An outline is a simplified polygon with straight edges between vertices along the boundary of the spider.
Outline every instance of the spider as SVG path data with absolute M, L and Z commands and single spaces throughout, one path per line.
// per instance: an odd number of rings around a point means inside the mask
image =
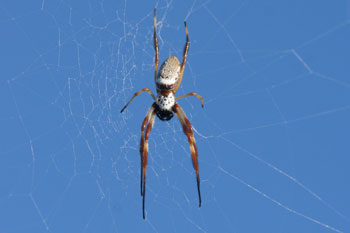
M 143 121 L 141 128 L 140 157 L 141 155 L 141 180 L 140 184 L 141 188 L 142 203 L 143 219 L 145 219 L 145 205 L 146 183 L 147 153 L 148 155 L 148 139 L 155 120 L 155 114 L 162 121 L 169 121 L 176 114 L 182 126 L 184 132 L 188 139 L 189 144 L 192 157 L 192 162 L 196 173 L 196 177 L 199 203 L 199 207 L 201 207 L 201 202 L 200 183 L 198 163 L 198 153 L 191 124 L 180 106 L 176 101 L 185 97 L 194 96 L 201 100 L 202 107 L 204 107 L 203 97 L 197 94 L 192 92 L 182 96 L 176 97 L 174 96 L 180 85 L 182 80 L 187 56 L 189 48 L 189 39 L 186 21 L 184 22 L 186 37 L 186 41 L 183 53 L 183 59 L 181 65 L 177 57 L 171 56 L 164 61 L 158 73 L 159 53 L 156 29 L 157 24 L 156 15 L 156 9 L 154 9 L 154 38 L 153 38 L 155 53 L 155 67 L 154 78 L 156 86 L 157 98 L 149 88 L 144 88 L 134 94 L 130 100 L 123 108 L 120 112 L 123 112 L 136 96 L 137 96 L 143 92 L 148 92 L 153 98 L 154 102 L 148 111 Z

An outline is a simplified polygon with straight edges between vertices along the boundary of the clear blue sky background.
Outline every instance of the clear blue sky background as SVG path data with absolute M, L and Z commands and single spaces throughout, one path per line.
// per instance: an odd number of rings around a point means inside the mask
M 0 232 L 12 233 L 51 232 L 234 232 L 238 233 L 259 232 L 315 232 L 319 233 L 350 232 L 350 141 L 350 1 L 318 0 L 182 1 L 93 0 L 89 1 L 3 0 L 0 6 L 0 216 Z M 147 219 L 143 220 L 139 186 L 140 172 L 139 140 L 141 122 L 153 100 L 146 94 L 141 94 L 122 115 L 120 110 L 133 93 L 146 86 L 155 91 L 153 72 L 154 51 L 152 41 L 154 7 L 158 8 L 158 30 L 161 62 L 171 55 L 181 57 L 185 39 L 183 21 L 187 19 L 191 44 L 183 81 L 177 95 L 195 91 L 205 97 L 205 107 L 201 109 L 199 100 L 192 97 L 179 101 L 193 125 L 198 148 L 203 202 L 199 209 L 194 173 L 191 162 L 188 142 L 176 117 L 169 122 L 160 122 L 157 118 L 149 143 L 149 158 L 146 206 Z

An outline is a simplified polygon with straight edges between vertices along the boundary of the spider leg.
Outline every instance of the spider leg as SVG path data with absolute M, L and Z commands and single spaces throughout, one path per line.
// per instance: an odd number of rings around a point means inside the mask
M 140 151 L 143 155 L 141 156 L 142 166 L 142 173 L 141 177 L 142 183 L 141 182 L 142 187 L 141 194 L 143 198 L 142 203 L 143 215 L 143 219 L 145 219 L 145 203 L 146 183 L 146 172 L 147 162 L 148 156 L 147 158 L 148 152 L 148 141 L 149 135 L 154 124 L 155 117 L 155 113 L 154 108 L 155 104 L 153 104 L 148 114 L 147 115 L 150 113 L 149 119 L 143 143 L 140 144 Z M 142 143 L 142 139 L 141 138 L 141 140 Z M 142 147 L 142 151 L 141 149 Z
M 201 203 L 200 182 L 199 174 L 198 157 L 198 153 L 195 140 L 193 133 L 192 127 L 189 121 L 181 107 L 176 103 L 175 104 L 173 110 L 174 112 L 178 117 L 181 124 L 183 128 L 183 130 L 187 137 L 190 145 L 190 147 L 192 158 L 193 167 L 194 167 L 196 174 L 197 186 L 199 201 L 199 207 L 201 207 Z
M 185 28 L 186 38 L 186 42 L 184 47 L 183 58 L 180 70 L 180 76 L 176 87 L 173 92 L 175 94 L 181 83 L 185 66 L 186 62 L 186 60 L 189 48 L 189 41 L 188 30 L 187 26 L 186 21 L 184 22 Z
M 156 82 L 157 74 L 158 67 L 159 61 L 159 51 L 157 38 L 156 31 L 157 24 L 156 15 L 156 7 L 154 10 L 154 41 L 155 57 L 155 69 L 154 78 Z
M 155 108 L 155 107 L 154 103 L 149 109 L 145 117 L 141 126 L 141 135 L 140 148 L 141 168 L 141 179 L 140 184 L 141 196 L 143 196 L 143 159 L 144 145 L 145 129 Z
M 181 96 L 175 98 L 176 100 L 184 98 L 191 96 L 194 96 L 201 100 L 201 104 L 203 108 L 204 106 L 204 102 L 203 97 L 193 92 L 189 93 L 185 95 Z
M 121 111 L 122 113 L 126 108 L 130 103 L 131 103 L 134 98 L 143 92 L 145 92 L 145 91 L 149 93 L 155 101 L 155 99 L 156 99 L 154 95 L 150 89 L 148 88 L 144 88 L 134 94 L 133 96 L 127 104 L 125 105 Z

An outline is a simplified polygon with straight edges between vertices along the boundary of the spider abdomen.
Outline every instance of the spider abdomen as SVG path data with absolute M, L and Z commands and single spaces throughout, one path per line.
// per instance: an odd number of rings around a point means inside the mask
M 170 91 L 174 89 L 176 89 L 175 88 L 180 76 L 180 63 L 176 56 L 171 56 L 165 60 L 161 66 L 156 79 L 156 83 L 157 89 L 165 91 Z

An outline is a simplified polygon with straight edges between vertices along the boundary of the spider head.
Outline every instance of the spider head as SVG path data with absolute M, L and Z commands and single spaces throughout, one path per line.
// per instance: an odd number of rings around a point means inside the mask
M 169 121 L 174 115 L 172 111 L 165 110 L 161 110 L 158 106 L 155 111 L 156 111 L 156 114 L 158 118 L 162 121 Z
M 159 119 L 163 121 L 167 121 L 171 119 L 173 116 L 173 114 L 172 109 L 175 104 L 175 98 L 172 92 L 169 92 L 168 95 L 158 95 L 156 98 L 156 113 Z
M 162 91 L 170 91 L 174 89 L 176 89 L 175 88 L 180 76 L 180 63 L 177 57 L 173 56 L 167 58 L 161 66 L 156 79 L 156 83 L 157 89 L 161 90 Z

